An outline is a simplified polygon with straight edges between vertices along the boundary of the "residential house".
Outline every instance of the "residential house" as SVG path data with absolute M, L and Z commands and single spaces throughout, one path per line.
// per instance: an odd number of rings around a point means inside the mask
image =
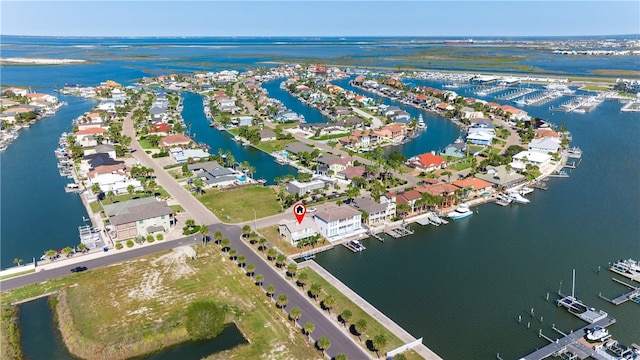
M 199 148 L 195 149 L 184 149 L 180 147 L 173 147 L 169 149 L 171 156 L 177 163 L 181 164 L 189 162 L 189 158 L 196 162 L 202 159 L 208 159 L 211 154 Z
M 395 215 L 395 204 L 387 203 L 379 203 L 368 197 L 360 197 L 353 199 L 350 205 L 363 213 L 361 218 L 367 226 L 375 226 L 390 221 Z
M 411 208 L 411 212 L 417 211 L 416 210 L 416 203 L 420 198 L 421 200 L 422 195 L 421 193 L 414 189 L 415 190 L 411 190 L 396 194 L 396 203 L 401 204 L 408 204 Z
M 276 134 L 273 130 L 265 128 L 261 130 L 260 131 L 259 133 L 260 137 L 260 141 L 275 141 L 276 139 Z
M 192 139 L 184 135 L 180 134 L 173 134 L 165 137 L 160 140 L 159 145 L 162 148 L 166 149 L 174 147 L 188 146 L 192 143 Z
M 232 118 L 231 121 L 232 123 L 239 127 L 247 126 L 252 126 L 253 124 L 253 116 L 240 116 L 238 117 Z
M 490 145 L 495 137 L 495 131 L 494 126 L 490 122 L 484 121 L 479 121 L 472 124 L 467 130 L 467 141 L 474 144 L 483 145 Z
M 399 143 L 404 139 L 405 135 L 405 127 L 400 124 L 389 124 L 375 131 L 375 132 L 379 137 L 387 140 L 393 143 Z
M 319 230 L 320 234 L 332 242 L 346 237 L 353 236 L 365 233 L 367 229 L 363 229 L 361 223 L 361 212 L 349 206 L 340 206 L 324 210 L 320 210 L 314 214 L 313 218 Z
M 514 170 L 526 170 L 526 165 L 530 165 L 537 166 L 543 172 L 547 167 L 551 165 L 552 156 L 545 153 L 534 151 L 523 151 L 511 157 L 513 160 L 510 164 Z
M 509 188 L 520 184 L 526 182 L 525 176 L 514 171 L 513 168 L 507 172 L 506 165 L 501 165 L 494 167 L 493 166 L 487 167 L 487 172 L 484 174 L 475 174 L 476 178 L 479 178 L 493 184 L 498 187 L 503 188 Z
M 353 166 L 353 158 L 349 157 L 345 157 L 339 158 L 333 155 L 328 154 L 324 154 L 317 158 L 316 161 L 318 165 L 316 171 L 316 173 L 323 175 L 328 175 L 332 177 L 346 169 L 349 166 Z
M 434 152 L 432 152 L 419 155 L 411 159 L 410 165 L 422 171 L 429 172 L 438 169 L 444 169 L 447 163 L 445 159 L 440 156 L 435 154 Z
M 297 246 L 299 241 L 319 235 L 318 227 L 314 220 L 310 217 L 305 217 L 299 224 L 297 220 L 282 220 L 278 223 L 280 236 L 285 239 L 294 246 Z
M 459 140 L 461 141 L 457 141 L 447 146 L 439 155 L 446 156 L 454 157 L 458 158 L 462 158 L 466 156 L 466 145 L 460 138 Z
M 560 147 L 559 139 L 548 137 L 537 139 L 532 139 L 528 146 L 528 150 L 534 152 L 539 152 L 544 154 L 548 154 L 557 153 Z
M 343 170 L 339 172 L 338 172 L 336 177 L 342 179 L 346 180 L 350 180 L 354 178 L 355 177 L 363 177 L 366 172 L 364 166 L 348 166 Z
M 300 142 L 293 142 L 295 143 L 290 143 L 285 146 L 285 149 L 288 153 L 293 154 L 297 156 L 300 153 L 305 152 L 310 153 L 312 152 L 316 149 L 304 143 Z
M 463 107 L 461 110 L 461 114 L 463 118 L 472 119 L 485 117 L 482 111 L 477 111 L 472 108 L 467 107 Z
M 166 123 L 161 123 L 157 124 L 153 124 L 149 130 L 149 135 L 168 136 L 172 131 L 172 126 Z
M 78 131 L 74 134 L 76 138 L 76 142 L 82 147 L 93 147 L 98 145 L 98 137 L 104 137 L 105 133 L 106 133 L 106 129 L 100 127 L 98 128 L 89 128 Z
M 292 194 L 297 195 L 301 197 L 316 190 L 324 189 L 325 183 L 321 180 L 316 179 L 308 182 L 301 182 L 294 180 L 287 182 L 287 191 Z
M 115 239 L 122 240 L 169 232 L 174 216 L 174 211 L 168 206 L 166 201 L 159 201 L 153 196 L 144 198 L 121 202 L 108 205 L 104 205 L 104 212 L 108 216 L 110 225 L 115 233 Z
M 467 198 L 473 198 L 479 196 L 486 195 L 490 193 L 492 189 L 492 184 L 484 180 L 477 178 L 473 177 L 470 177 L 452 182 L 452 185 L 464 191 Z

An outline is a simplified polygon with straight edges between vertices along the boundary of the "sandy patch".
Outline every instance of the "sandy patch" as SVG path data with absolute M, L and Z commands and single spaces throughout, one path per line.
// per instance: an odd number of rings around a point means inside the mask
M 189 276 L 195 273 L 195 271 L 188 262 L 193 261 L 192 258 L 196 255 L 195 250 L 187 246 L 175 249 L 171 252 L 151 261 L 149 265 L 141 275 L 142 279 L 139 286 L 131 290 L 128 294 L 129 297 L 139 300 L 149 300 L 158 297 L 167 288 L 163 285 L 163 281 L 168 278 L 171 282 L 184 277 Z

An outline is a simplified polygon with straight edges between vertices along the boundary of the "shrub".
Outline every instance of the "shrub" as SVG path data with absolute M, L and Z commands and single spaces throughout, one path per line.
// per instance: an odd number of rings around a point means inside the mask
M 115 249 L 119 250 L 123 248 L 123 244 L 121 242 L 117 242 L 115 245 Z
M 160 241 L 164 239 L 164 237 L 162 233 L 160 233 L 156 235 L 156 240 Z
M 192 339 L 197 340 L 213 338 L 220 334 L 224 328 L 225 313 L 223 308 L 219 307 L 213 301 L 205 300 L 192 302 L 188 307 L 185 315 L 186 317 L 185 326 L 188 333 Z
M 155 240 L 153 236 L 154 235 L 149 234 L 146 239 L 148 243 L 153 243 Z
M 134 246 L 134 242 L 131 240 L 127 240 L 126 245 L 126 246 L 130 248 Z

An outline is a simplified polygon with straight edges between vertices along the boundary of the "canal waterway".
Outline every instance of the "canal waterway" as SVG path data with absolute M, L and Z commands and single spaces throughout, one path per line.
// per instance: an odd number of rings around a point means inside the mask
M 554 324 L 567 332 L 584 324 L 544 299 L 558 290 L 561 280 L 563 291 L 568 292 L 573 267 L 577 272 L 577 293 L 587 304 L 607 311 L 618 320 L 609 331 L 624 344 L 640 343 L 640 313 L 633 302 L 614 307 L 596 296 L 600 293 L 611 298 L 627 290 L 612 281 L 607 262 L 623 258 L 640 258 L 640 227 L 637 215 L 640 209 L 640 156 L 637 141 L 640 128 L 636 113 L 620 113 L 620 103 L 609 99 L 589 114 L 549 113 L 548 106 L 524 107 L 530 114 L 558 124 L 562 121 L 573 134 L 573 144 L 585 150 L 582 164 L 565 179 L 551 179 L 548 190 L 530 193 L 531 205 L 501 208 L 491 203 L 478 208 L 479 213 L 465 220 L 435 228 L 412 225 L 415 235 L 397 240 L 365 240 L 366 251 L 356 254 L 337 248 L 317 256 L 316 260 L 366 299 L 446 359 L 470 359 L 517 358 L 545 344 L 537 335 L 539 327 L 549 336 L 556 336 L 550 328 Z M 235 68 L 278 57 L 263 54 L 279 53 L 300 56 L 355 54 L 362 57 L 361 46 L 368 48 L 367 58 L 381 55 L 385 46 L 352 44 L 336 49 L 331 41 L 317 47 L 310 44 L 272 47 L 271 41 L 227 40 L 213 45 L 230 46 L 213 50 L 202 47 L 189 47 L 189 56 L 184 56 L 186 46 L 201 45 L 205 40 L 168 46 L 160 39 L 102 39 L 54 40 L 25 39 L 8 41 L 3 35 L 3 56 L 87 58 L 97 63 L 67 66 L 7 66 L 2 69 L 3 85 L 32 86 L 34 90 L 53 94 L 54 87 L 68 82 L 95 85 L 110 78 L 126 85 L 143 76 L 181 72 Z M 79 243 L 77 229 L 86 213 L 77 194 L 65 194 L 64 187 L 68 180 L 59 176 L 53 151 L 62 132 L 70 130 L 71 120 L 93 107 L 92 101 L 62 96 L 69 103 L 56 114 L 22 131 L 20 137 L 0 155 L 1 193 L 1 268 L 11 267 L 13 259 L 39 257 L 45 250 Z M 197 142 L 208 142 L 214 154 L 218 148 L 230 149 L 239 161 L 249 160 L 258 170 L 256 177 L 270 180 L 280 172 L 268 172 L 277 166 L 268 155 L 236 143 L 227 134 L 208 127 L 199 95 L 185 94 L 185 121 L 191 121 Z M 547 68 L 570 75 L 574 69 L 635 68 L 626 57 L 555 62 L 544 59 Z M 422 137 L 435 134 L 439 122 L 452 128 L 443 130 L 442 137 L 404 154 L 435 150 L 458 138 L 458 128 L 444 119 L 427 117 L 423 115 L 429 127 Z M 96 48 L 78 48 L 92 42 Z M 541 58 L 533 56 L 532 64 L 542 62 Z M 529 317 L 531 307 L 535 309 L 535 318 Z M 115 44 L 131 48 L 108 48 Z M 254 161 L 248 156 L 254 152 L 258 154 Z
M 21 304 L 19 316 L 22 346 L 24 357 L 30 360 L 73 360 L 79 359 L 68 352 L 56 323 L 53 319 L 53 313 L 47 297 Z M 247 342 L 235 324 L 226 326 L 222 332 L 214 339 L 187 342 L 167 348 L 159 352 L 148 355 L 132 358 L 136 360 L 159 360 L 188 359 L 195 360 L 204 358 L 214 353 L 230 349 Z

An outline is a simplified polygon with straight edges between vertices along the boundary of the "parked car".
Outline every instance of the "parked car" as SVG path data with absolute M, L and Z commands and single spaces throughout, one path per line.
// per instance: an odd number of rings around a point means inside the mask
M 75 273 L 78 272 L 86 271 L 87 269 L 87 267 L 85 266 L 79 266 L 77 267 L 73 268 L 72 267 L 71 272 Z
M 316 212 L 317 210 L 315 207 L 311 207 L 307 209 L 307 212 L 310 213 Z

